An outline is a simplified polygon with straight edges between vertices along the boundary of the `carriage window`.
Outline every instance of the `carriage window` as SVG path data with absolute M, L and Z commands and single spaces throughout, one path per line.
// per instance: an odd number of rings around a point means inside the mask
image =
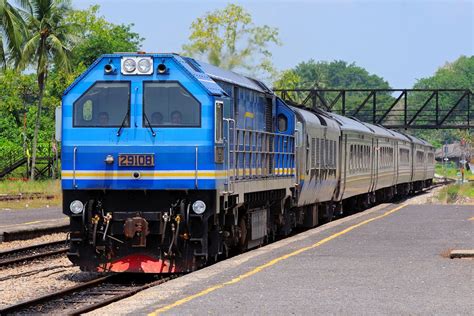
M 129 120 L 130 96 L 130 84 L 127 82 L 97 82 L 78 99 L 73 105 L 74 109 L 73 126 L 76 127 L 120 127 L 124 121 L 124 127 L 129 127 Z
M 153 127 L 199 127 L 201 115 L 200 103 L 183 87 L 178 82 L 144 82 L 144 96 L 143 101 L 144 113 Z M 143 122 L 144 126 L 148 124 L 144 115 Z

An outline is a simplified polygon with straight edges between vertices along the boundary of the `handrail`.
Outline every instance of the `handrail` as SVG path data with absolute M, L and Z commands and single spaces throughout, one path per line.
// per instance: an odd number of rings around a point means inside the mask
M 263 131 L 235 128 L 236 135 L 234 141 L 232 153 L 235 157 L 234 161 L 236 174 L 234 180 L 258 177 L 294 176 L 295 152 L 295 137 L 291 135 L 282 134 Z
M 76 161 L 77 147 L 74 147 L 73 152 L 73 187 L 76 188 L 77 188 L 76 179 Z
M 224 118 L 223 120 L 227 122 L 227 163 L 226 178 L 227 192 L 232 193 L 231 187 L 230 170 L 231 166 L 230 161 L 230 152 L 231 154 L 230 147 L 230 123 L 232 122 L 233 126 L 233 130 L 235 134 L 236 125 L 235 124 L 235 120 L 231 118 Z M 234 140 L 233 142 L 234 148 L 236 143 L 236 138 L 234 135 Z M 235 156 L 233 160 L 234 166 L 235 166 Z M 233 154 L 235 154 L 235 147 L 234 149 Z M 235 174 L 235 167 L 233 169 Z
M 195 149 L 195 189 L 198 189 L 198 146 L 196 146 Z

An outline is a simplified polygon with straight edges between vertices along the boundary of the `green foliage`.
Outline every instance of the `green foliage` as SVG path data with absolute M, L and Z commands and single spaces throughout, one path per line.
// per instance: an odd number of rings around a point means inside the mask
M 452 184 L 445 187 L 440 191 L 436 197 L 439 201 L 450 204 L 455 203 L 461 204 L 466 201 L 468 203 L 474 199 L 474 182 L 469 183 L 457 184 Z
M 365 69 L 356 65 L 353 63 L 349 64 L 345 61 L 317 62 L 312 59 L 306 62 L 302 62 L 292 69 L 288 70 L 282 72 L 278 80 L 274 82 L 275 89 L 309 89 L 313 88 L 322 89 L 365 89 L 372 88 L 389 89 L 390 87 L 387 81 L 377 75 L 371 74 Z M 346 99 L 347 109 L 351 110 L 363 102 L 367 94 L 354 92 L 346 94 Z M 306 95 L 305 93 L 298 93 L 294 92 L 290 97 L 296 102 L 302 102 Z M 393 98 L 388 95 L 380 95 L 378 103 L 390 104 Z M 337 93 L 330 92 L 326 92 L 325 98 L 331 100 L 335 98 Z M 341 103 L 336 103 L 335 109 L 340 111 Z
M 256 76 L 262 76 L 274 74 L 275 70 L 271 61 L 272 54 L 269 46 L 272 44 L 280 45 L 277 29 L 266 25 L 260 26 L 255 26 L 252 22 L 252 17 L 243 7 L 233 4 L 229 4 L 224 9 L 206 13 L 204 16 L 197 19 L 191 24 L 191 33 L 189 37 L 190 44 L 183 45 L 184 54 L 200 59 L 203 58 L 212 64 L 228 70 L 239 69 L 252 72 Z
M 469 89 L 474 92 L 474 56 L 461 56 L 458 59 L 439 68 L 433 76 L 426 78 L 419 79 L 413 87 L 419 89 L 445 89 L 449 88 L 454 89 Z M 415 132 L 415 135 L 424 139 L 440 147 L 446 142 L 450 143 L 464 139 L 472 145 L 474 138 L 474 131 L 444 130 L 428 131 L 430 130 L 420 130 Z M 441 96 L 439 101 L 440 105 L 440 117 L 446 115 L 448 111 L 460 98 L 460 93 L 446 93 Z M 462 102 L 455 110 L 461 112 L 467 110 L 467 102 Z M 421 92 L 418 96 L 421 99 L 426 99 L 426 94 L 424 97 Z M 434 106 L 430 104 L 434 113 Z
M 12 5 L 6 0 L 0 0 L 0 67 L 5 70 L 11 59 L 18 60 L 21 49 L 21 45 L 23 38 L 24 26 L 22 18 L 16 6 Z
M 72 9 L 68 0 L 39 0 L 21 1 L 13 7 L 5 0 L 0 0 L 0 65 L 3 69 L 0 73 L 0 169 L 16 158 L 26 154 L 33 155 L 35 127 L 37 126 L 37 154 L 40 158 L 50 152 L 54 134 L 54 108 L 60 105 L 63 92 L 99 55 L 116 51 L 136 51 L 143 39 L 131 30 L 132 25 L 114 25 L 98 15 L 99 6 L 94 6 L 86 10 L 77 11 Z M 12 64 L 17 64 L 19 69 L 28 69 L 27 73 L 11 70 Z M 36 74 L 31 74 L 31 69 L 36 69 Z M 39 125 L 35 124 L 37 117 Z
M 0 194 L 7 194 L 30 193 L 42 193 L 50 195 L 58 195 L 61 193 L 60 182 L 57 180 L 46 180 L 44 181 L 29 182 L 21 181 L 0 181 Z
M 7 70 L 0 75 L 0 157 L 22 154 L 25 140 L 31 135 L 27 127 L 34 126 L 28 124 L 27 117 L 28 117 L 31 103 L 36 103 L 37 93 L 36 79 L 34 75 L 24 75 L 12 70 Z
M 40 90 L 50 67 L 53 64 L 67 72 L 70 68 L 69 58 L 71 49 L 75 42 L 74 34 L 78 31 L 78 26 L 66 21 L 65 17 L 71 9 L 71 5 L 69 0 L 29 0 L 31 1 L 20 2 L 22 15 L 25 16 L 25 21 L 27 32 L 20 59 L 17 67 L 22 70 L 33 64 L 36 68 Z
M 278 89 L 301 89 L 320 88 L 318 89 L 341 88 L 347 89 L 356 88 L 390 88 L 387 82 L 380 77 L 368 73 L 365 69 L 355 65 L 354 63 L 349 64 L 345 61 L 321 62 L 317 62 L 312 59 L 307 62 L 302 62 L 293 69 L 281 72 L 279 79 L 274 83 L 274 87 Z
M 437 70 L 435 74 L 431 77 L 419 79 L 413 88 L 420 88 L 435 89 L 439 88 L 466 89 L 474 90 L 474 56 L 462 56 L 450 63 L 448 62 Z
M 435 173 L 441 176 L 453 179 L 461 178 L 457 175 L 460 173 L 460 169 L 458 165 L 455 163 L 451 161 L 450 161 L 445 164 L 439 163 L 438 162 L 435 166 Z M 473 174 L 473 170 L 465 170 L 465 178 L 468 179 L 472 178 Z
M 139 50 L 143 40 L 138 33 L 132 31 L 133 24 L 127 25 L 124 24 L 116 25 L 106 21 L 104 17 L 98 15 L 99 6 L 95 5 L 86 10 L 80 10 L 72 11 L 67 20 L 82 27 L 82 31 L 79 35 L 79 43 L 74 47 L 73 52 L 72 64 L 77 65 L 82 64 L 87 67 L 91 65 L 100 55 L 116 52 L 135 52 Z
M 297 78 L 297 83 L 295 88 L 317 88 L 321 89 L 338 88 L 350 89 L 361 88 L 367 89 L 372 88 L 389 89 L 390 87 L 387 81 L 377 75 L 371 74 L 365 69 L 356 65 L 353 63 L 349 64 L 344 61 L 338 60 L 330 62 L 317 62 L 312 59 L 307 62 L 301 62 L 292 70 L 287 71 L 282 74 L 279 80 L 276 81 L 274 86 L 281 89 L 287 85 L 285 79 L 289 78 L 287 72 L 295 72 L 290 77 L 292 81 Z M 290 82 L 293 86 L 295 82 Z
M 66 14 L 71 11 L 71 4 L 69 0 L 31 0 L 19 2 L 21 14 L 24 16 L 24 23 L 26 27 L 25 40 L 18 63 L 18 68 L 22 70 L 31 65 L 36 66 L 36 73 L 39 90 L 37 109 L 32 147 L 31 172 L 31 179 L 34 180 L 35 176 L 35 168 L 37 153 L 38 134 L 40 130 L 41 124 L 43 101 L 45 86 L 49 69 L 54 64 L 56 68 L 61 69 L 67 73 L 70 69 L 70 57 L 71 47 L 74 43 L 74 35 L 77 30 L 77 25 L 68 22 L 65 18 Z

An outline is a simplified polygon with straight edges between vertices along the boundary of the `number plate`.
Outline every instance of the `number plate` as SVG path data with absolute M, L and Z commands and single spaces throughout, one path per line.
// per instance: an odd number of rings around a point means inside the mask
M 153 167 L 155 163 L 154 158 L 154 154 L 119 154 L 119 166 L 136 166 Z

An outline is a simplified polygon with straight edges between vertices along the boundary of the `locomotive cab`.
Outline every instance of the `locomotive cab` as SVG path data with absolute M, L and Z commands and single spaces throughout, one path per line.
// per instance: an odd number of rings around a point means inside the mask
M 227 94 L 204 73 L 194 61 L 174 54 L 128 54 L 102 56 L 64 92 L 61 112 L 63 212 L 71 218 L 71 249 L 68 255 L 71 261 L 86 270 L 141 272 L 168 272 L 189 270 L 200 264 L 194 258 L 202 255 L 206 259 L 208 243 L 207 234 L 219 202 L 216 192 L 223 189 L 225 178 L 224 164 L 223 123 Z M 186 257 L 185 264 L 175 264 L 176 255 Z M 192 243 L 190 247 L 183 250 L 182 243 Z

